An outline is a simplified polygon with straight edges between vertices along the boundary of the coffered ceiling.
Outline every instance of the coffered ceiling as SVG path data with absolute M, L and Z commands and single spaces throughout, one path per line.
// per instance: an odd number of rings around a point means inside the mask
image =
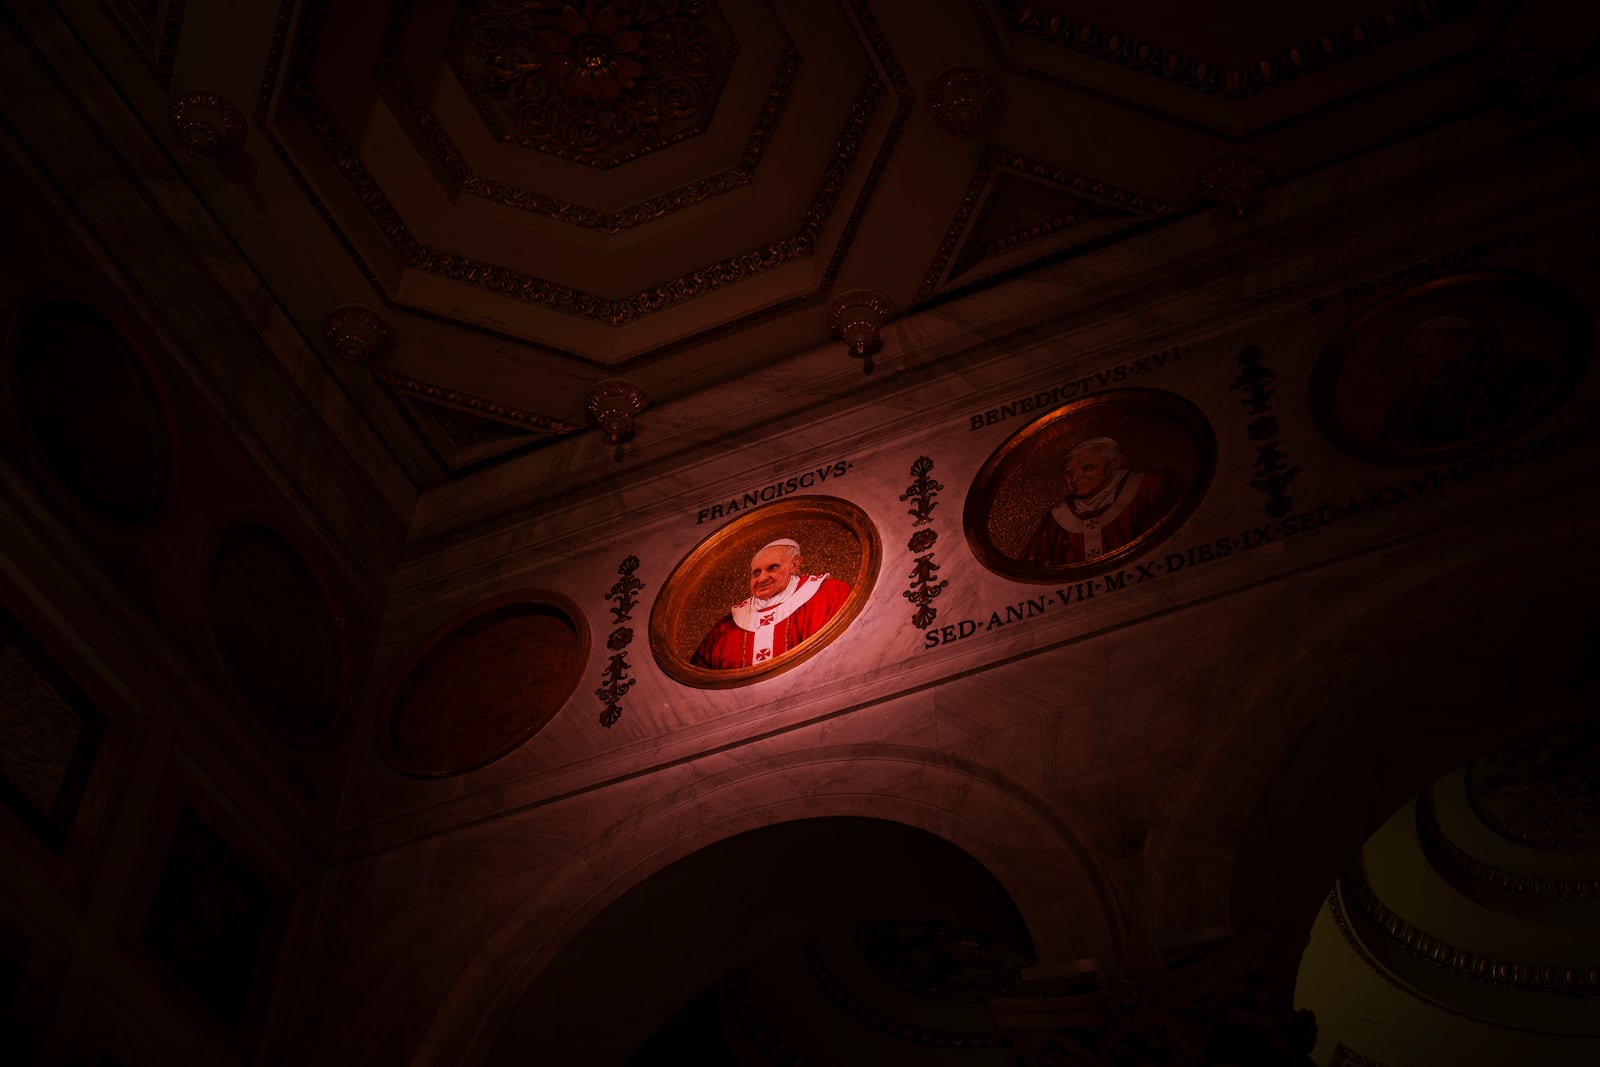
M 591 431 L 585 396 L 598 381 L 623 378 L 657 405 L 681 400 L 831 342 L 828 305 L 849 290 L 872 289 L 900 315 L 1039 263 L 1084 252 L 1222 202 L 1248 213 L 1253 189 L 1315 170 L 1492 104 L 1494 78 L 1555 78 L 1587 61 L 1544 4 L 1489 0 L 1362 0 L 1214 5 L 1096 0 L 450 0 L 58 0 L 58 9 L 181 169 L 227 234 L 421 493 L 533 449 L 557 448 Z M 338 349 L 323 336 L 330 311 L 354 302 L 376 313 L 354 345 Z M 781 379 L 767 379 L 760 401 L 782 408 Z

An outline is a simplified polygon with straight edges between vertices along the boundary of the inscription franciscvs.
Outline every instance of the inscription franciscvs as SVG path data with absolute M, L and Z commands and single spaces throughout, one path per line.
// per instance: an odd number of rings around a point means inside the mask
M 819 487 L 830 480 L 844 477 L 856 465 L 851 460 L 842 459 L 802 472 L 712 504 L 698 510 L 695 525 L 735 515 L 740 512 L 781 498 L 786 495 Z

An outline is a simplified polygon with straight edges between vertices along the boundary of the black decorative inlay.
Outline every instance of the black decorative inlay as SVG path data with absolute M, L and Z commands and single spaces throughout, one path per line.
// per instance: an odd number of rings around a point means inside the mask
M 1257 346 L 1247 344 L 1236 357 L 1241 369 L 1230 386 L 1231 390 L 1239 392 L 1248 412 L 1253 418 L 1247 429 L 1247 435 L 1256 445 L 1255 476 L 1250 483 L 1251 487 L 1267 496 L 1265 511 L 1273 517 L 1283 517 L 1292 509 L 1293 499 L 1286 491 L 1299 472 L 1298 466 L 1290 466 L 1277 438 L 1279 427 L 1277 418 L 1272 414 L 1273 382 L 1278 374 L 1263 364 L 1264 354 Z
M 948 579 L 934 580 L 934 575 L 940 568 L 933 560 L 932 550 L 938 535 L 931 529 L 916 532 L 908 542 L 908 547 L 913 553 L 922 552 L 913 559 L 913 568 L 908 577 L 913 585 L 902 593 L 916 607 L 911 620 L 918 629 L 927 629 L 937 618 L 937 609 L 930 603 L 941 594 L 949 584 Z
M 610 607 L 614 622 L 619 624 L 630 620 L 632 610 L 638 603 L 635 594 L 644 588 L 644 583 L 634 575 L 640 564 L 637 557 L 630 555 L 618 566 L 619 578 L 608 592 L 607 598 L 617 600 L 616 605 Z
M 911 620 L 918 629 L 927 629 L 937 617 L 937 609 L 930 603 L 948 587 L 948 579 L 935 580 L 934 575 L 941 568 L 933 560 L 933 549 L 937 541 L 937 533 L 931 527 L 914 531 L 906 545 L 914 556 L 912 570 L 907 576 L 912 585 L 901 594 L 916 607 Z M 911 464 L 910 473 L 914 480 L 899 497 L 901 502 L 912 502 L 912 507 L 908 511 L 914 527 L 931 523 L 933 510 L 939 505 L 933 498 L 945 487 L 932 476 L 933 462 L 930 457 L 920 456 Z
M 933 462 L 930 457 L 921 456 L 911 464 L 910 472 L 915 481 L 898 497 L 901 502 L 913 501 L 912 507 L 907 513 L 912 516 L 914 527 L 931 522 L 933 510 L 939 505 L 932 499 L 945 487 L 931 476 Z
M 602 677 L 602 685 L 594 692 L 605 706 L 598 719 L 603 727 L 610 728 L 620 719 L 622 712 L 621 699 L 637 682 L 629 675 L 628 650 L 635 636 L 632 628 L 621 624 L 630 621 L 633 608 L 638 604 L 636 595 L 646 584 L 635 576 L 640 563 L 636 556 L 629 555 L 618 565 L 619 578 L 608 591 L 607 598 L 617 602 L 609 608 L 617 625 L 608 637 L 607 645 L 610 655 Z

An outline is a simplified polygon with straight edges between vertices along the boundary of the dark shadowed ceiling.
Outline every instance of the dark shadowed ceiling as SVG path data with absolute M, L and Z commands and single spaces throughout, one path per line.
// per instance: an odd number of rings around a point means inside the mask
M 656 406 L 692 397 L 831 342 L 829 304 L 858 289 L 874 291 L 881 311 L 900 316 L 1035 264 L 1099 247 L 1215 204 L 1248 214 L 1251 193 L 1495 104 L 1517 85 L 1583 65 L 1582 34 L 1564 35 L 1545 5 L 1491 0 L 1326 0 L 1309 4 L 976 0 L 251 0 L 217 6 L 185 0 L 61 0 L 62 11 L 187 176 L 226 232 L 421 493 L 500 459 L 587 432 L 586 396 L 597 381 L 622 378 Z M 388 335 L 382 346 L 334 351 L 323 335 L 330 311 L 353 302 L 373 311 Z M 783 377 L 751 378 L 754 401 L 783 410 Z

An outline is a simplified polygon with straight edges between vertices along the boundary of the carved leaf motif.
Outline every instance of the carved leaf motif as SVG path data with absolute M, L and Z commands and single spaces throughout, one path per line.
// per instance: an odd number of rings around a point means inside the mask
M 604 167 L 629 160 L 698 132 L 707 123 L 739 47 L 716 5 L 701 0 L 623 0 L 575 5 L 556 0 L 466 0 L 458 9 L 450 40 L 451 62 L 494 135 L 568 159 Z
M 621 577 L 608 591 L 607 597 L 618 601 L 618 605 L 610 608 L 615 624 L 631 620 L 631 611 L 638 604 L 634 594 L 646 587 L 644 583 L 635 577 L 634 573 L 640 565 L 637 556 L 629 555 L 619 566 L 618 570 Z
M 935 583 L 932 576 L 940 567 L 933 562 L 931 554 L 915 558 L 913 570 L 908 576 L 913 582 L 912 586 L 901 594 L 918 608 L 912 616 L 913 625 L 923 630 L 932 624 L 937 615 L 937 610 L 931 606 L 931 601 L 938 597 L 949 584 L 948 579 L 942 579 Z
M 907 513 L 912 516 L 914 525 L 920 525 L 931 521 L 932 513 L 938 504 L 932 500 L 944 487 L 941 483 L 931 477 L 933 462 L 930 457 L 921 456 L 911 464 L 910 472 L 915 480 L 899 498 L 902 503 L 914 499 L 914 505 Z
M 627 649 L 634 638 L 633 628 L 620 625 L 631 618 L 631 611 L 638 604 L 634 594 L 644 588 L 644 583 L 634 575 L 641 563 L 635 555 L 629 555 L 618 566 L 619 580 L 608 590 L 607 599 L 618 600 L 617 605 L 610 608 L 617 626 L 608 637 L 607 646 L 612 652 L 602 678 L 602 687 L 594 691 L 605 706 L 599 718 L 600 724 L 608 729 L 620 719 L 621 711 L 620 698 L 635 684 L 635 680 L 627 677 Z

